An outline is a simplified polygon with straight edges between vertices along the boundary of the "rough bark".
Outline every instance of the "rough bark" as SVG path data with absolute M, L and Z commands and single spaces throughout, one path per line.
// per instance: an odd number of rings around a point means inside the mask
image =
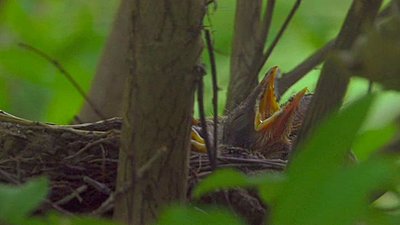
M 130 32 L 133 41 L 129 51 L 132 58 L 124 117 L 117 183 L 117 192 L 114 219 L 127 224 L 150 224 L 155 221 L 162 206 L 173 202 L 183 201 L 185 197 L 188 163 L 189 139 L 198 61 L 202 50 L 201 33 L 205 4 L 203 0 L 190 0 L 186 1 L 174 0 L 164 0 L 146 1 L 134 0 L 131 9 L 133 22 Z
M 131 26 L 130 13 L 129 9 L 131 0 L 122 0 L 118 9 L 111 33 L 108 38 L 93 81 L 92 82 L 91 89 L 88 95 L 89 99 L 94 103 L 97 109 L 101 112 L 104 117 L 109 118 L 122 115 L 122 106 L 123 92 L 127 78 L 129 74 L 128 50 L 129 48 L 129 29 Z M 79 115 L 79 119 L 84 122 L 91 122 L 103 119 L 99 116 L 86 101 Z
M 334 59 L 328 57 L 323 66 L 320 77 L 318 81 L 314 97 L 308 110 L 303 124 L 297 140 L 297 145 L 306 139 L 314 127 L 323 120 L 326 116 L 334 111 L 338 110 L 342 103 L 346 92 L 349 81 L 349 77 L 344 75 L 346 72 L 337 65 Z M 339 50 L 350 49 L 358 36 L 366 27 L 367 25 L 371 25 L 379 10 L 382 0 L 354 0 L 345 20 L 343 25 L 335 42 L 333 50 Z
M 228 87 L 227 97 L 225 111 L 230 112 L 244 100 L 252 91 L 258 83 L 258 69 L 264 49 L 265 38 L 260 38 L 262 28 L 261 17 L 262 13 L 261 9 L 262 5 L 262 0 L 255 0 L 251 1 L 245 0 L 238 0 L 236 8 L 235 23 L 230 68 L 230 79 Z

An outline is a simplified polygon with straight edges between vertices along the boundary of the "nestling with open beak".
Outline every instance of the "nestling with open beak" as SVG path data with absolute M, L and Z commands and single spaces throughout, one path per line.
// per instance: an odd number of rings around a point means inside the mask
M 239 147 L 247 149 L 256 154 L 260 154 L 266 158 L 273 158 L 286 159 L 291 150 L 292 142 L 296 136 L 296 132 L 302 123 L 307 107 L 311 100 L 311 95 L 306 95 L 307 89 L 303 89 L 294 96 L 285 104 L 280 107 L 275 92 L 275 83 L 280 71 L 278 67 L 273 67 L 268 72 L 264 78 L 251 94 L 234 110 L 221 119 L 219 126 L 223 127 L 220 130 L 222 134 L 217 135 L 222 138 L 218 142 L 223 145 L 230 146 Z M 193 121 L 191 140 L 192 146 L 192 150 L 205 153 L 207 150 L 204 143 L 203 134 L 197 120 Z M 213 134 L 209 134 L 211 138 Z M 209 131 L 214 130 L 210 128 Z

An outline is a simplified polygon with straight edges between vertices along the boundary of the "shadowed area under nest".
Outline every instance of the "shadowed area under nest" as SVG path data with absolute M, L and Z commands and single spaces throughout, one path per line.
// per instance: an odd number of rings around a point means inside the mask
M 41 206 L 41 211 L 55 210 L 65 213 L 90 213 L 96 215 L 108 215 L 112 212 L 115 189 L 115 182 L 117 173 L 119 142 L 122 119 L 114 118 L 95 123 L 74 125 L 55 125 L 29 121 L 1 112 L 0 117 L 0 182 L 14 184 L 21 184 L 31 177 L 44 174 L 50 178 L 51 184 L 51 191 L 47 201 Z M 295 136 L 311 97 L 305 94 L 304 90 L 292 98 L 286 105 L 280 106 L 276 102 L 273 85 L 278 68 L 273 68 L 246 100 L 234 110 L 220 120 L 220 130 L 217 163 L 219 168 L 234 167 L 246 173 L 255 173 L 263 171 L 282 171 L 286 165 L 286 160 L 291 148 L 291 142 Z M 203 202 L 228 204 L 238 213 L 247 218 L 250 224 L 258 224 L 265 217 L 265 208 L 254 193 L 246 190 L 239 189 L 213 194 L 202 199 Z M 192 126 L 192 151 L 190 157 L 188 184 L 188 194 L 189 200 L 191 191 L 198 181 L 212 172 L 209 160 L 204 148 L 204 133 L 198 123 Z M 271 79 L 271 72 L 275 73 Z M 211 122 L 206 126 L 212 126 Z

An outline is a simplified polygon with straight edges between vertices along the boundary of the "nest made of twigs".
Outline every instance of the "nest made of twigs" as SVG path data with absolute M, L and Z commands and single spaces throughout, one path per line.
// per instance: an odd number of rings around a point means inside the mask
M 51 181 L 51 190 L 48 199 L 41 209 L 42 212 L 53 209 L 66 213 L 88 213 L 100 215 L 109 214 L 112 210 L 118 163 L 118 157 L 121 120 L 116 118 L 89 124 L 61 126 L 38 123 L 7 116 L 1 114 L 0 127 L 0 182 L 14 184 L 20 184 L 32 177 L 45 174 Z M 248 173 L 249 172 L 269 170 L 280 171 L 285 167 L 286 162 L 282 160 L 274 160 L 266 159 L 259 155 L 255 155 L 244 149 L 221 145 L 217 159 L 218 168 L 232 167 Z M 190 171 L 188 179 L 188 195 L 198 181 L 212 172 L 207 155 L 193 152 L 190 157 Z M 233 198 L 229 200 L 230 204 L 241 197 L 249 200 L 239 201 L 241 205 L 251 205 L 258 204 L 260 215 L 264 212 L 261 203 L 255 203 L 255 197 L 245 191 L 237 191 L 228 194 Z M 225 192 L 223 199 L 227 200 Z M 221 197 L 214 196 L 214 200 Z

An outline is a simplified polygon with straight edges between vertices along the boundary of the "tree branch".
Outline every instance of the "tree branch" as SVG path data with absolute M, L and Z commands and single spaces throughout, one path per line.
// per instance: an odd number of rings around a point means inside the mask
M 259 29 L 261 30 L 260 33 L 260 38 L 261 42 L 265 44 L 268 38 L 269 33 L 272 21 L 274 9 L 275 7 L 275 0 L 268 0 L 263 20 Z
M 207 153 L 210 163 L 211 161 L 211 167 L 213 171 L 216 167 L 216 158 L 214 158 L 214 150 L 216 150 L 215 146 L 211 147 L 209 131 L 208 130 L 207 124 L 204 107 L 204 86 L 203 77 L 205 73 L 203 68 L 198 68 L 201 70 L 198 74 L 197 89 L 197 99 L 199 114 L 200 122 L 202 130 L 204 134 L 204 140 L 207 151 Z
M 343 75 L 344 70 L 337 66 L 334 60 L 328 58 L 322 69 L 314 97 L 308 110 L 297 140 L 296 147 L 305 141 L 316 125 L 324 119 L 330 113 L 339 109 L 341 105 L 346 92 L 349 81 L 349 78 Z M 350 49 L 356 39 L 366 26 L 371 24 L 375 18 L 382 2 L 382 0 L 373 0 L 369 1 L 359 0 L 354 0 L 334 45 L 334 49 L 339 50 Z
M 305 75 L 318 65 L 323 62 L 328 54 L 332 49 L 334 45 L 334 40 L 331 40 L 321 48 L 319 49 L 290 71 L 284 74 L 283 75 L 277 82 L 279 86 L 278 90 L 279 96 L 281 96 L 295 83 L 299 80 Z
M 324 61 L 334 46 L 335 39 L 332 39 L 321 48 L 317 50 L 311 55 L 306 59 L 290 71 L 286 73 L 284 73 L 282 77 L 278 80 L 279 87 L 278 92 L 280 97 L 293 85 L 303 77 L 315 67 Z M 392 3 L 387 6 L 379 13 L 378 18 L 383 18 L 388 15 L 391 7 Z
M 293 6 L 291 10 L 285 20 L 273 41 L 263 55 L 260 66 L 257 73 L 258 74 L 264 64 L 266 63 L 272 52 L 278 43 L 288 26 L 290 22 L 295 14 L 301 3 L 301 0 L 297 0 Z
M 81 87 L 75 80 L 69 72 L 63 67 L 61 63 L 51 57 L 47 54 L 37 48 L 34 47 L 25 43 L 19 43 L 18 45 L 23 48 L 34 53 L 39 56 L 51 63 L 54 67 L 58 69 L 59 71 L 72 85 L 85 100 L 89 105 L 98 117 L 104 121 L 105 117 L 102 113 L 91 100 L 86 94 Z
M 212 157 L 214 160 L 215 165 L 212 166 L 217 167 L 216 162 L 218 142 L 218 91 L 217 72 L 215 58 L 214 50 L 211 38 L 210 31 L 206 29 L 205 31 L 206 41 L 209 56 L 210 60 L 211 70 L 212 81 L 213 95 L 212 104 L 213 102 L 213 142 Z

